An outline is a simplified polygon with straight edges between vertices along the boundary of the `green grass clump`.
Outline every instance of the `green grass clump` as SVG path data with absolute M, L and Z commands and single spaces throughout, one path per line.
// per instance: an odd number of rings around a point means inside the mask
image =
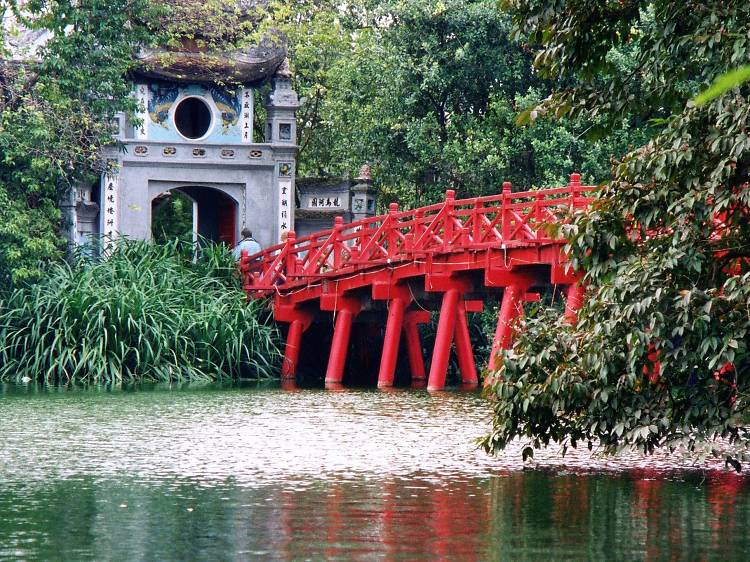
M 278 334 L 262 301 L 247 302 L 234 273 L 235 265 L 226 249 L 220 246 L 203 247 L 197 259 L 192 246 L 177 241 L 164 245 L 122 240 L 111 248 L 106 259 L 96 260 L 81 256 L 72 263 L 59 263 L 50 267 L 44 280 L 34 285 L 15 289 L 0 300 L 0 380 L 21 380 L 26 377 L 49 383 L 72 382 L 113 382 L 143 380 L 169 381 L 234 377 L 263 378 L 274 376 L 279 363 Z

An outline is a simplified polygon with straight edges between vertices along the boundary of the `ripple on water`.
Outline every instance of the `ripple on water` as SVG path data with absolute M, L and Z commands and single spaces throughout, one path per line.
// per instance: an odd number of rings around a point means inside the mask
M 429 481 L 491 475 L 522 470 L 521 443 L 515 443 L 497 457 L 486 456 L 473 442 L 487 430 L 490 411 L 486 402 L 475 393 L 383 392 L 360 390 L 338 392 L 235 389 L 221 392 L 198 391 L 97 393 L 91 392 L 22 396 L 11 394 L 0 399 L 0 433 L 5 441 L 0 453 L 0 475 L 4 480 L 62 478 L 85 474 L 105 478 L 126 474 L 148 482 L 167 481 L 177 478 L 209 483 L 231 478 L 243 486 L 281 480 L 303 487 L 310 478 L 348 480 L 419 475 Z M 620 471 L 632 469 L 663 471 L 694 467 L 687 459 L 665 453 L 647 457 L 631 452 L 610 459 L 582 449 L 570 450 L 563 459 L 555 447 L 535 452 L 535 467 L 581 471 Z M 720 461 L 706 461 L 700 467 L 721 468 Z
M 405 391 L 286 392 L 275 388 L 136 392 L 5 392 L 0 388 L 0 559 L 51 560 L 191 560 L 256 559 L 296 560 L 407 559 L 441 560 L 700 559 L 741 559 L 750 547 L 745 531 L 750 512 L 745 479 L 729 473 L 710 473 L 702 486 L 701 476 L 674 468 L 690 466 L 665 453 L 646 458 L 633 453 L 610 459 L 592 455 L 587 449 L 571 451 L 563 460 L 554 449 L 536 452 L 534 470 L 524 470 L 517 443 L 495 459 L 476 449 L 472 441 L 488 429 L 489 407 L 476 393 Z

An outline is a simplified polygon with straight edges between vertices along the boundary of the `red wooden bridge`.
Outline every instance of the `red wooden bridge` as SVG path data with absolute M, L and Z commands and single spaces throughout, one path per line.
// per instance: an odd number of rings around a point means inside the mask
M 288 324 L 282 378 L 292 378 L 297 374 L 304 334 L 312 326 L 334 323 L 326 371 L 326 386 L 342 384 L 354 321 L 385 327 L 378 374 L 378 387 L 393 386 L 402 332 L 412 381 L 424 381 L 426 373 L 418 325 L 430 321 L 430 311 L 439 309 L 438 324 L 427 384 L 429 390 L 444 388 L 453 343 L 462 382 L 470 385 L 479 383 L 469 332 L 467 313 L 481 311 L 486 297 L 493 293 L 503 296 L 490 358 L 491 366 L 499 349 L 510 346 L 515 319 L 522 313 L 523 302 L 538 298 L 541 291 L 559 291 L 566 295 L 565 318 L 574 322 L 583 292 L 576 275 L 569 271 L 562 249 L 566 241 L 553 235 L 551 225 L 567 220 L 573 210 L 588 207 L 593 186 L 581 186 L 579 174 L 572 174 L 566 187 L 512 193 L 511 184 L 505 183 L 499 195 L 459 200 L 448 190 L 444 202 L 404 212 L 391 203 L 388 214 L 345 224 L 339 216 L 331 229 L 297 239 L 291 231 L 286 242 L 251 256 L 243 255 L 240 264 L 244 287 L 250 298 L 272 297 L 275 321 Z

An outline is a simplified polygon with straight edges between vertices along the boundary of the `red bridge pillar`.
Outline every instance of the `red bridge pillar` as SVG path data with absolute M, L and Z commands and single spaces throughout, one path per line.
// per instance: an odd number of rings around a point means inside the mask
M 277 302 L 274 308 L 274 316 L 276 321 L 289 323 L 281 374 L 281 379 L 292 379 L 296 377 L 301 347 L 301 342 L 303 334 L 309 327 L 313 319 L 313 315 L 311 311 L 298 308 L 294 306 Z
M 564 317 L 568 323 L 575 325 L 577 321 L 577 314 L 583 303 L 585 287 L 580 280 L 569 285 L 566 292 L 566 299 Z
M 454 335 L 459 302 L 461 294 L 458 288 L 451 288 L 444 293 L 442 301 L 439 319 L 428 382 L 428 390 L 442 390 L 445 384 L 452 340 Z
M 407 352 L 412 382 L 417 381 L 422 381 L 426 379 L 426 373 L 424 361 L 422 353 L 422 347 L 418 325 L 430 322 L 430 311 L 422 310 L 407 312 L 404 324 L 404 333 L 406 341 Z
M 455 329 L 454 340 L 455 346 L 461 378 L 461 382 L 466 385 L 478 385 L 478 377 L 471 342 L 469 330 L 467 313 L 468 305 L 467 301 L 461 300 L 459 305 Z M 481 305 L 478 310 L 481 311 Z M 482 301 L 478 301 L 480 305 Z
M 294 378 L 296 376 L 301 346 L 301 342 L 303 334 L 311 324 L 312 317 L 309 315 L 306 317 L 294 320 L 290 323 L 285 348 L 285 353 L 284 360 L 282 365 L 281 378 L 286 379 Z
M 462 299 L 462 295 L 470 289 L 470 283 L 465 280 L 438 275 L 428 275 L 425 279 L 425 288 L 429 291 L 443 291 L 443 296 L 428 381 L 428 390 L 441 390 L 445 387 L 450 351 L 456 329 L 456 325 L 459 312 L 459 305 Z
M 393 385 L 395 375 L 395 371 L 405 311 L 410 299 L 407 298 L 403 295 L 397 295 L 389 301 L 389 307 L 378 379 L 378 387 L 389 387 Z
M 332 310 L 336 316 L 334 331 L 326 374 L 325 383 L 334 385 L 342 383 L 349 344 L 353 320 L 360 310 L 361 304 L 358 298 L 349 296 L 322 295 L 320 301 L 322 310 Z M 333 307 L 326 306 L 332 303 Z
M 504 290 L 495 333 L 491 349 L 489 361 L 489 370 L 492 371 L 496 368 L 495 364 L 497 355 L 501 349 L 509 349 L 512 344 L 512 324 L 523 312 L 523 305 L 525 298 L 526 286 L 516 282 L 505 287 Z
M 390 278 L 388 281 L 372 284 L 372 299 L 377 300 L 388 300 L 388 313 L 378 376 L 378 387 L 389 387 L 393 385 L 402 329 L 404 325 L 405 310 L 411 301 L 411 293 L 407 285 L 394 283 Z
M 573 271 L 570 264 L 566 263 L 567 257 L 561 252 L 560 263 L 552 264 L 550 276 L 550 280 L 553 285 L 561 285 L 566 287 L 566 295 L 564 317 L 565 321 L 574 325 L 577 321 L 577 314 L 583 303 L 585 292 L 585 285 L 582 281 L 583 277 L 582 273 Z M 574 173 L 571 177 L 571 189 L 574 190 L 580 187 L 580 183 L 576 184 L 574 176 L 578 176 Z

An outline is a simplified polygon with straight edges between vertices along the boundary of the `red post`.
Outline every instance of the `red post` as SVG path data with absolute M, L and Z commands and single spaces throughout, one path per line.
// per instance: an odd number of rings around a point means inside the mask
M 249 299 L 249 291 L 252 283 L 250 281 L 252 277 L 249 271 L 249 265 L 248 252 L 245 250 L 241 250 L 240 255 L 239 266 L 238 266 L 243 284 L 243 288 L 248 294 Z
M 424 217 L 424 211 L 420 208 L 415 211 L 415 223 L 413 228 L 414 236 L 415 243 L 420 237 L 424 231 L 425 227 L 423 223 Z
M 482 207 L 482 203 L 476 200 L 474 203 L 472 215 L 472 227 L 471 242 L 474 244 L 481 242 L 481 229 Z
M 333 265 L 334 269 L 340 268 L 342 264 L 342 253 L 341 232 L 344 225 L 342 216 L 336 216 L 334 220 L 334 226 L 335 238 L 333 252 Z
M 460 297 L 460 292 L 458 288 L 449 288 L 443 295 L 438 327 L 436 336 L 428 382 L 428 390 L 444 390 L 447 374 L 447 370 L 452 340 L 455 330 L 456 319 Z
M 474 385 L 478 384 L 478 379 L 474 357 L 470 337 L 467 315 L 463 301 L 459 303 L 454 339 L 461 378 L 463 384 Z
M 579 173 L 570 173 L 569 187 L 571 194 L 571 209 L 575 209 L 577 204 L 578 193 L 581 184 L 580 179 L 581 177 Z
M 407 313 L 404 324 L 404 328 L 407 352 L 412 381 L 425 380 L 426 376 L 424 361 L 422 354 L 422 346 L 419 333 L 418 322 L 414 319 L 412 314 Z
M 378 387 L 389 387 L 393 385 L 401 333 L 403 326 L 404 315 L 407 302 L 404 298 L 398 296 L 390 300 L 384 341 L 378 377 Z
M 583 284 L 579 281 L 568 286 L 566 293 L 566 299 L 564 317 L 565 321 L 573 325 L 575 325 L 577 321 L 577 311 L 581 308 L 585 291 Z
M 297 256 L 293 251 L 296 241 L 296 235 L 295 231 L 291 230 L 288 233 L 285 247 L 286 255 L 286 277 L 287 281 L 291 281 L 297 272 Z
M 395 257 L 398 252 L 398 238 L 397 234 L 398 222 L 395 215 L 398 213 L 398 203 L 391 203 L 389 206 L 389 214 L 388 218 L 389 222 L 389 227 L 387 235 L 387 239 L 388 243 L 387 252 L 388 257 Z
M 543 206 L 544 194 L 538 193 L 535 195 L 534 206 L 534 218 L 535 222 L 534 227 L 534 238 L 540 238 L 540 234 L 543 235 L 540 231 L 541 226 L 544 221 Z
M 445 195 L 446 199 L 444 205 L 445 212 L 443 234 L 443 245 L 447 250 L 452 243 L 454 234 L 453 214 L 455 205 L 455 190 L 447 190 Z
M 518 284 L 512 284 L 505 287 L 500 310 L 495 334 L 491 350 L 489 362 L 489 370 L 493 371 L 495 368 L 496 357 L 501 349 L 510 349 L 512 342 L 512 325 L 514 320 L 522 314 L 523 310 L 523 302 L 525 289 Z
M 510 234 L 510 213 L 508 207 L 510 205 L 512 190 L 512 186 L 511 182 L 504 182 L 502 188 L 502 206 L 501 211 L 502 215 L 501 222 L 502 222 L 501 227 L 502 243 L 507 244 Z
M 353 320 L 356 312 L 349 307 L 344 307 L 338 311 L 334 331 L 329 357 L 325 381 L 326 385 L 331 384 L 339 384 L 342 382 L 349 344 Z
M 357 248 L 358 246 L 358 255 L 359 259 L 365 259 L 367 258 L 360 253 L 365 247 L 369 243 L 371 235 L 371 223 L 367 221 L 362 227 L 359 234 Z

